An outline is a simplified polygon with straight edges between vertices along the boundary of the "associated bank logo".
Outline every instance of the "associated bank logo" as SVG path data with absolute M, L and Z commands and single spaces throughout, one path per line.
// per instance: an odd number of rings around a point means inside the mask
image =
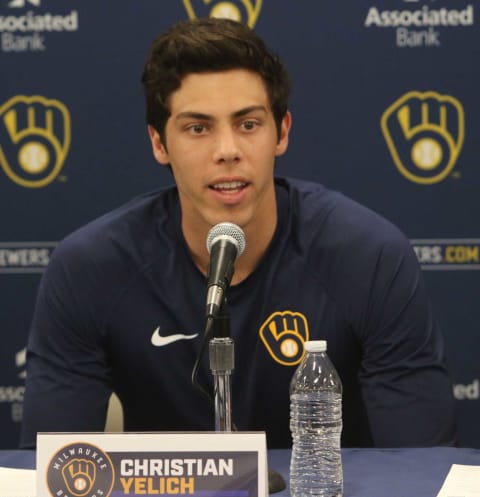
M 480 399 L 480 378 L 475 378 L 471 383 L 465 384 L 460 384 L 462 383 L 455 384 L 453 388 L 454 396 L 457 400 L 476 400 Z
M 113 464 L 108 454 L 96 446 L 86 443 L 73 443 L 62 448 L 53 456 L 47 467 L 47 484 L 52 497 L 60 496 L 83 497 L 91 495 L 109 497 L 113 489 L 115 473 Z
M 464 111 L 460 102 L 452 96 L 444 95 L 431 91 L 425 92 L 411 91 L 401 97 L 386 109 L 381 118 L 381 128 L 393 161 L 402 175 L 413 182 L 421 184 L 431 184 L 443 181 L 452 170 L 456 163 L 464 142 Z
M 427 270 L 480 270 L 480 239 L 473 238 L 471 239 L 414 239 L 410 241 L 415 252 L 422 269 Z
M 262 7 L 263 0 L 240 0 L 232 1 L 192 0 L 183 0 L 183 3 L 190 19 L 205 17 L 226 18 L 245 23 L 252 29 L 255 25 Z
M 42 273 L 48 265 L 53 251 L 58 242 L 0 242 L 0 273 Z
M 37 7 L 40 6 L 41 1 L 39 0 L 12 0 L 8 5 L 9 7 L 14 8 L 21 8 L 25 7 L 27 3 Z
M 307 319 L 303 314 L 297 312 L 287 311 L 281 312 L 274 312 L 267 318 L 260 328 L 259 333 L 261 339 L 272 358 L 278 363 L 287 366 L 293 366 L 299 364 L 304 354 L 304 343 L 309 340 L 309 331 Z
M 401 2 L 397 0 L 399 8 L 395 9 L 386 9 L 375 6 L 370 6 L 364 20 L 364 26 L 369 29 L 380 28 L 384 30 L 394 30 L 396 43 L 398 48 L 435 47 L 441 46 L 441 36 L 445 29 L 461 29 L 473 26 L 475 16 L 474 3 L 461 8 L 437 7 L 433 0 L 405 0 Z
M 27 358 L 26 347 L 15 354 L 15 361 L 16 367 L 20 369 L 20 372 L 18 373 L 18 377 L 22 379 L 26 379 L 26 356 Z
M 35 188 L 45 187 L 57 177 L 63 166 L 70 147 L 71 137 L 71 121 L 70 114 L 66 106 L 58 100 L 48 99 L 39 95 L 31 96 L 17 95 L 0 106 L 0 166 L 8 177 L 14 182 L 24 187 Z
M 23 405 L 25 389 L 25 385 L 13 385 L 0 385 L 0 404 L 10 404 L 11 412 L 11 420 L 15 423 L 21 423 L 23 416 Z M 17 375 L 23 382 L 26 376 L 26 349 L 24 348 L 15 354 L 15 358 L 14 358 L 16 367 L 19 371 Z
M 0 51 L 7 53 L 32 52 L 42 52 L 47 50 L 47 38 L 50 33 L 69 32 L 76 32 L 79 28 L 79 15 L 77 10 L 65 11 L 66 6 L 60 6 L 61 12 L 43 12 L 41 8 L 41 0 L 3 0 L 9 9 L 5 15 L 0 15 Z M 35 6 L 35 10 L 26 10 L 31 8 Z

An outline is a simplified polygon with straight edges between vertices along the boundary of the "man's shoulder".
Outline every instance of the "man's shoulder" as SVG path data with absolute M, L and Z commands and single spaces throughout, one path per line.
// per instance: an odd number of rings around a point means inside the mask
M 330 190 L 320 185 L 295 181 L 290 184 L 291 190 L 290 201 L 292 206 L 290 247 L 309 269 L 311 275 L 317 279 L 335 301 L 344 305 L 351 305 L 361 313 L 363 308 L 357 306 L 364 300 L 358 298 L 359 294 L 370 295 L 372 281 L 391 281 L 401 267 L 404 279 L 416 280 L 419 272 L 419 265 L 409 240 L 400 229 L 384 217 L 358 202 L 339 192 Z
M 126 203 L 96 218 L 67 235 L 58 245 L 53 253 L 53 259 L 60 259 L 72 262 L 89 260 L 100 264 L 125 255 L 134 253 L 146 255 L 149 251 L 153 251 L 153 242 L 160 232 L 162 223 L 171 216 L 171 212 L 175 207 L 176 190 L 172 188 L 168 188 L 147 193 L 137 196 Z
M 335 242 L 342 243 L 378 243 L 397 240 L 402 241 L 406 238 L 397 226 L 380 214 L 361 203 L 338 191 L 333 190 L 317 183 L 301 180 L 287 179 L 286 184 L 290 190 L 291 202 L 294 217 L 293 222 L 306 233 L 311 233 L 313 237 L 322 240 L 326 239 L 331 243 Z

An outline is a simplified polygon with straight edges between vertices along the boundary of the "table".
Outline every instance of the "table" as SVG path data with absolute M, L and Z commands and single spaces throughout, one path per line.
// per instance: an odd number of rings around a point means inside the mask
M 452 464 L 480 465 L 480 450 L 476 449 L 441 447 L 433 448 L 385 449 L 342 449 L 342 459 L 344 474 L 344 497 L 436 497 Z M 284 477 L 288 478 L 289 470 L 289 451 L 283 451 L 271 450 L 269 454 L 269 467 L 281 473 Z M 273 495 L 279 496 L 289 496 L 288 489 Z
M 342 456 L 344 475 L 344 497 L 436 497 L 452 464 L 480 465 L 480 449 L 436 447 L 434 448 L 382 449 L 342 449 Z M 0 466 L 23 468 L 35 468 L 35 453 L 31 451 L 0 451 Z M 288 481 L 290 450 L 270 450 L 268 453 L 269 467 L 278 472 Z M 274 495 L 278 497 L 289 497 L 288 486 L 285 490 Z

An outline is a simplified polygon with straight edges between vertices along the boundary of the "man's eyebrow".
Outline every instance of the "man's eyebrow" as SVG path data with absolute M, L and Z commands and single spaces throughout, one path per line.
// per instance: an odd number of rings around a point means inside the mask
M 213 116 L 199 112 L 191 111 L 180 112 L 176 117 L 175 115 L 175 120 L 188 119 L 197 119 L 203 121 L 212 121 L 216 119 Z M 235 118 L 242 117 L 251 113 L 257 111 L 267 112 L 267 108 L 263 105 L 252 105 L 239 110 L 232 113 L 232 117 Z
M 233 117 L 236 118 L 241 117 L 247 115 L 252 112 L 259 111 L 265 112 L 266 114 L 267 110 L 264 105 L 253 105 L 242 109 L 233 113 Z
M 214 120 L 213 116 L 206 114 L 198 112 L 190 111 L 180 112 L 176 117 L 175 115 L 175 120 L 186 119 L 196 119 L 205 121 L 207 120 L 211 121 Z

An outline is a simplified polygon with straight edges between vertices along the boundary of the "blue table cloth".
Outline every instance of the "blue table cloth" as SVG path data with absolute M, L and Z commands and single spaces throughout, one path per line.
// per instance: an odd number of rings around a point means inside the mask
M 475 465 L 480 466 L 480 449 L 434 447 L 436 448 L 380 449 L 342 449 L 342 457 L 344 476 L 344 497 L 436 497 L 452 464 Z M 31 451 L 0 451 L 0 466 L 4 466 L 16 468 L 35 468 L 35 453 Z M 283 476 L 287 483 L 287 488 L 281 492 L 274 494 L 278 497 L 289 496 L 288 485 L 290 450 L 270 450 L 268 454 L 269 468 L 275 470 Z

